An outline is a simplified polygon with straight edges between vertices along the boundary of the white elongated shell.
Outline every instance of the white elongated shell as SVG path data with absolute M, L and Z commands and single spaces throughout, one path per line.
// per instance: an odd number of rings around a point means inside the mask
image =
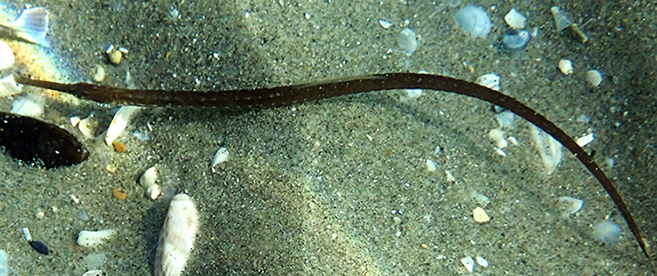
M 156 253 L 154 265 L 154 276 L 177 276 L 181 275 L 187 261 L 190 256 L 195 240 L 196 233 L 199 227 L 199 217 L 196 205 L 192 198 L 185 194 L 177 194 L 172 200 L 160 236 Z
M 0 70 L 3 70 L 9 68 L 13 66 L 15 60 L 13 52 L 11 48 L 5 42 L 1 41 L 0 42 Z
M 142 107 L 132 106 L 122 106 L 117 112 L 113 118 L 112 122 L 111 122 L 106 134 L 105 141 L 107 145 L 111 145 L 114 141 L 122 132 L 127 126 L 135 112 L 139 111 Z
M 159 185 L 156 184 L 157 178 L 157 170 L 155 166 L 153 166 L 145 171 L 143 175 L 141 176 L 139 181 L 142 186 L 146 191 L 146 196 L 154 200 L 161 194 L 160 190 Z
M 103 244 L 104 240 L 108 239 L 114 235 L 116 231 L 112 229 L 97 231 L 88 231 L 84 230 L 79 233 L 77 241 L 78 245 L 85 247 L 94 247 Z

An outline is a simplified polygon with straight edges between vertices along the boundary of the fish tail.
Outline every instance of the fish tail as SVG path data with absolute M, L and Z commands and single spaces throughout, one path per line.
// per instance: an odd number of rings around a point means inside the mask
M 48 47 L 50 46 L 49 42 L 45 39 L 48 29 L 48 15 L 46 9 L 42 7 L 36 7 L 32 8 L 24 9 L 14 22 L 13 22 L 7 26 L 15 31 L 17 36 L 30 42 Z

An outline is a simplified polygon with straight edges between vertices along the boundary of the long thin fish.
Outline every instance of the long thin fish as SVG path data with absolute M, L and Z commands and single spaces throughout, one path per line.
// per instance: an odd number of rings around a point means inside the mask
M 397 89 L 426 89 L 450 92 L 480 99 L 507 109 L 537 126 L 553 137 L 576 156 L 596 178 L 608 193 L 620 211 L 643 252 L 650 259 L 648 248 L 630 211 L 611 181 L 592 158 L 566 133 L 542 115 L 515 99 L 499 92 L 471 82 L 438 75 L 406 73 L 388 73 L 335 79 L 295 85 L 266 88 L 214 91 L 138 90 L 124 89 L 84 83 L 68 84 L 37 80 L 19 76 L 15 77 L 17 82 L 22 84 L 69 93 L 78 97 L 96 102 L 123 105 L 158 106 L 190 106 L 223 108 L 232 110 L 237 109 L 280 106 L 366 92 Z

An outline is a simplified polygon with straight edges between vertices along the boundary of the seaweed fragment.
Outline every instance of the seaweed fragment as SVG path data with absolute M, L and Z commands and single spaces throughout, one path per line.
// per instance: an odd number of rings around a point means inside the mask
M 187 106 L 223 108 L 229 110 L 289 105 L 328 98 L 374 91 L 398 89 L 426 89 L 456 93 L 479 99 L 504 108 L 529 121 L 553 137 L 577 157 L 596 178 L 607 192 L 620 211 L 643 252 L 650 259 L 648 248 L 634 219 L 623 199 L 610 180 L 593 159 L 568 135 L 560 128 L 540 114 L 526 105 L 511 97 L 486 87 L 471 82 L 438 75 L 407 73 L 388 73 L 382 74 L 349 77 L 280 87 L 213 91 L 169 90 L 141 90 L 124 89 L 85 83 L 66 84 L 32 79 L 20 76 L 16 77 L 16 81 L 22 84 L 69 93 L 78 97 L 96 102 L 123 105 L 156 106 Z
M 44 122 L 34 118 L 2 112 L 0 112 L 0 145 L 9 156 L 23 161 L 27 163 L 48 168 L 54 168 L 76 164 L 80 163 L 88 158 L 89 153 L 78 140 L 77 138 L 65 130 L 55 125 Z

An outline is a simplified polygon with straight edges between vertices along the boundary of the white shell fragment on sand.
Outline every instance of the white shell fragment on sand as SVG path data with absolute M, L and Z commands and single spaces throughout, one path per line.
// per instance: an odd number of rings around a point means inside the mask
M 417 49 L 418 43 L 416 34 L 413 30 L 409 28 L 405 28 L 398 34 L 397 39 L 398 45 L 401 49 L 407 56 L 411 56 Z
M 10 112 L 16 114 L 31 117 L 40 117 L 44 112 L 45 103 L 45 99 L 39 96 L 30 94 L 27 94 L 18 98 L 12 102 L 12 107 Z
M 378 19 L 380 20 L 378 21 L 382 28 L 386 29 L 390 28 L 393 24 L 390 22 L 382 19 Z
M 505 148 L 508 144 L 508 143 L 504 136 L 505 132 L 500 128 L 497 128 L 490 130 L 488 134 L 488 138 L 492 140 L 495 144 L 497 148 L 501 149 Z
M 429 159 L 427 159 L 426 162 L 426 166 L 428 171 L 431 172 L 436 171 L 437 167 L 437 164 L 433 161 Z
M 499 91 L 500 87 L 500 77 L 494 73 L 490 73 L 490 74 L 483 75 L 478 78 L 477 78 L 475 82 L 480 85 L 490 88 L 494 90 Z
M 559 32 L 567 28 L 573 24 L 566 15 L 561 12 L 559 6 L 555 6 L 551 8 L 551 12 L 553 15 L 553 20 L 554 18 L 556 28 Z
M 83 274 L 82 276 L 105 276 L 106 274 L 101 270 L 90 270 Z
M 211 163 L 211 168 L 212 172 L 216 172 L 215 171 L 214 167 L 222 163 L 226 162 L 229 158 L 229 154 L 228 150 L 224 147 L 221 147 L 216 153 Z
M 571 61 L 566 59 L 561 59 L 558 64 L 558 67 L 561 72 L 565 75 L 568 75 L 573 73 L 574 71 Z
M 479 207 L 476 207 L 473 211 L 473 217 L 476 222 L 483 223 L 489 221 L 490 219 L 489 217 L 483 208 Z
M 522 29 L 525 27 L 526 19 L 522 14 L 515 9 L 511 9 L 505 16 L 504 19 L 507 24 L 513 29 Z
M 15 60 L 13 52 L 11 48 L 4 41 L 0 41 L 0 70 L 3 70 L 9 68 L 13 66 Z
M 114 141 L 122 132 L 126 128 L 128 123 L 130 122 L 131 118 L 135 113 L 141 109 L 141 107 L 133 106 L 123 106 L 118 110 L 113 119 L 108 129 L 106 134 L 105 141 L 107 145 L 111 145 Z
M 614 244 L 619 242 L 620 240 L 622 229 L 616 224 L 608 220 L 604 220 L 594 225 L 594 232 L 593 234 L 596 239 L 604 243 L 609 244 Z
M 13 95 L 21 93 L 22 91 L 21 87 L 17 84 L 12 74 L 0 79 L 0 97 L 4 97 Z
M 587 145 L 594 140 L 594 133 L 588 133 L 588 134 L 576 139 L 576 143 L 581 147 L 583 147 L 586 145 Z
M 474 272 L 475 264 L 475 262 L 472 257 L 468 256 L 466 257 L 465 257 L 460 260 L 464 267 L 470 272 Z
M 98 122 L 92 112 L 87 118 L 83 119 L 80 120 L 77 125 L 81 133 L 86 137 L 90 139 L 96 139 L 103 136 L 98 135 L 97 132 L 98 126 Z
M 584 201 L 579 199 L 567 196 L 563 196 L 558 198 L 557 199 L 557 207 L 562 210 L 561 211 L 561 217 L 564 218 L 568 217 L 574 214 L 580 210 L 582 208 Z
M 483 267 L 488 267 L 489 263 L 488 262 L 485 258 L 478 256 L 475 258 L 477 263 L 478 264 Z
M 103 244 L 105 240 L 113 236 L 117 232 L 111 228 L 107 230 L 95 231 L 90 231 L 82 230 L 78 235 L 77 244 L 84 247 L 94 247 Z
M 147 197 L 153 200 L 155 200 L 161 193 L 159 185 L 156 184 L 157 178 L 157 170 L 155 166 L 153 166 L 145 171 L 143 175 L 140 177 L 139 181 L 142 187 L 145 189 Z
M 5 276 L 9 275 L 8 259 L 8 255 L 7 254 L 4 250 L 0 250 L 0 276 Z
M 539 154 L 544 165 L 546 173 L 549 175 L 553 173 L 560 162 L 562 158 L 562 145 L 552 137 L 536 126 L 532 125 L 531 130 L 532 137 L 539 152 Z
M 184 268 L 193 248 L 197 231 L 199 227 L 199 216 L 195 203 L 192 198 L 185 194 L 177 194 L 172 200 L 159 239 L 154 264 L 154 276 L 177 276 L 181 275 Z
M 586 80 L 590 87 L 595 88 L 599 86 L 603 80 L 602 75 L 598 70 L 588 70 L 586 74 Z

